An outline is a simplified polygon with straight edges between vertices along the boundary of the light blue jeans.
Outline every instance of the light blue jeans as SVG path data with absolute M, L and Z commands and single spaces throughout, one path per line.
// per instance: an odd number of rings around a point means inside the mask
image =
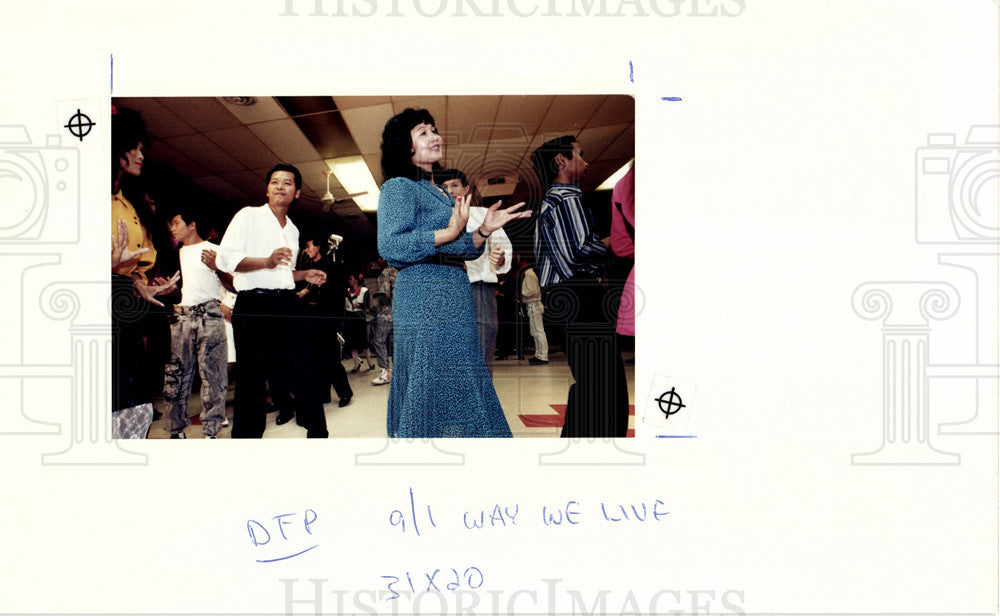
M 371 339 L 371 345 L 374 352 L 380 369 L 387 370 L 390 368 L 389 359 L 392 353 L 392 321 L 391 316 L 378 315 L 375 322 L 373 335 Z
M 205 436 L 217 436 L 225 416 L 225 395 L 228 382 L 227 373 L 227 341 L 224 321 L 218 299 L 193 306 L 174 306 L 175 314 L 170 317 L 171 341 L 171 358 L 165 369 L 164 386 L 164 399 L 168 406 L 169 432 L 175 434 L 182 432 L 190 423 L 190 418 L 187 410 L 195 368 L 199 370 L 202 381 L 201 398 L 203 410 L 200 416 Z

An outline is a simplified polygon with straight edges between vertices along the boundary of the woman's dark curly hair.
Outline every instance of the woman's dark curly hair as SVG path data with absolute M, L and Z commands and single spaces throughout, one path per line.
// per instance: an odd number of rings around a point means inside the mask
M 112 119 L 111 178 L 113 186 L 121 170 L 121 160 L 126 159 L 126 153 L 136 148 L 141 144 L 144 149 L 152 148 L 153 139 L 146 131 L 144 122 L 139 112 L 130 108 L 113 106 Z M 146 188 L 142 182 L 130 177 L 122 177 L 122 182 L 119 186 L 124 196 L 133 206 L 143 227 L 153 235 L 154 243 L 158 251 L 163 249 L 166 238 L 166 225 L 158 225 L 151 210 L 145 201 L 144 194 Z
M 124 107 L 117 107 L 112 116 L 112 164 L 111 171 L 113 180 L 121 169 L 120 161 L 126 157 L 126 153 L 141 145 L 146 149 L 152 147 L 152 139 L 146 131 L 144 122 L 139 112 L 133 109 Z
M 384 182 L 394 177 L 404 177 L 417 181 L 427 177 L 427 173 L 422 169 L 412 164 L 413 148 L 411 136 L 412 129 L 418 125 L 423 123 L 435 125 L 434 119 L 426 109 L 418 109 L 408 108 L 393 117 L 386 124 L 382 134 L 381 153 L 381 165 Z M 441 165 L 435 161 L 433 168 L 438 170 L 442 169 Z

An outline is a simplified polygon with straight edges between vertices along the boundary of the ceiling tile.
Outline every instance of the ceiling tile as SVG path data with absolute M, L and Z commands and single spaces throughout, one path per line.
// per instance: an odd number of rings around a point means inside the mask
M 334 100 L 338 109 L 342 110 L 373 106 L 385 104 L 390 104 L 391 100 L 389 96 L 335 96 Z
M 278 103 L 282 105 L 288 114 L 293 117 L 303 115 L 333 111 L 337 109 L 336 105 L 333 98 L 329 96 L 288 96 L 284 97 L 277 97 Z
M 584 96 L 557 96 L 538 128 L 541 132 L 558 131 L 563 131 L 563 134 L 575 134 L 584 127 L 607 97 L 603 95 L 586 95 Z
M 329 170 L 328 164 L 321 160 L 308 161 L 310 162 L 299 163 L 295 165 L 300 171 L 303 177 L 303 184 L 311 190 L 318 192 L 321 197 L 326 192 L 326 178 L 324 172 Z M 331 177 L 331 186 L 335 185 L 335 177 Z
M 581 145 L 584 155 L 585 160 L 592 161 L 596 161 L 602 157 L 604 153 L 619 136 L 629 128 L 630 124 L 606 126 L 585 129 L 580 132 L 577 138 Z
M 228 112 L 224 106 L 216 98 L 200 97 L 161 97 L 157 99 L 197 130 L 203 132 L 242 125 L 241 121 Z
M 348 109 L 344 109 L 341 114 L 344 121 L 362 154 L 380 154 L 381 136 L 386 123 L 393 115 L 392 106 L 388 104 Z
M 314 161 L 318 159 L 319 155 L 308 139 L 304 136 L 292 118 L 249 125 L 250 130 L 282 161 L 294 164 L 305 161 Z
M 205 176 L 207 177 L 197 178 L 193 180 L 197 185 L 222 199 L 231 200 L 248 198 L 248 196 L 238 189 L 219 177 L 215 176 Z
M 502 96 L 500 102 L 496 119 L 496 124 L 507 124 L 521 126 L 528 135 L 534 134 L 555 98 L 555 96 Z
M 468 143 L 474 140 L 485 142 L 489 140 L 496 117 L 499 104 L 499 98 L 495 96 L 450 96 L 447 102 L 447 133 L 459 135 L 459 143 Z
M 171 138 L 166 140 L 171 146 L 183 152 L 190 158 L 204 167 L 206 172 L 217 173 L 242 170 L 244 166 L 214 143 L 202 134 L 197 134 Z
M 525 157 L 530 155 L 530 137 L 526 136 L 513 139 L 495 139 L 491 141 L 486 156 L 487 159 L 501 158 L 511 162 L 515 167 L 520 164 Z
M 148 151 L 148 158 L 152 161 L 160 162 L 169 166 L 178 172 L 190 178 L 200 177 L 211 174 L 211 171 L 196 162 L 164 141 L 157 141 L 152 149 Z
M 266 194 L 266 186 L 264 181 L 257 173 L 248 170 L 238 171 L 219 174 L 219 177 L 241 191 L 249 197 L 258 197 L 263 200 Z
M 602 153 L 602 158 L 624 158 L 626 159 L 635 157 L 635 135 L 634 133 L 635 125 L 630 123 L 622 132 Z
M 207 132 L 205 136 L 225 151 L 229 153 L 246 167 L 251 168 L 274 164 L 278 159 L 246 126 L 240 126 L 234 128 L 230 128 Z
M 264 190 L 267 181 L 268 175 L 273 165 L 263 167 L 255 168 L 250 171 L 260 179 L 261 183 L 262 190 Z
M 609 95 L 586 125 L 588 128 L 592 127 L 630 123 L 634 122 L 635 116 L 635 101 L 633 97 L 626 95 Z
M 531 138 L 531 134 L 527 129 L 525 125 L 518 123 L 511 123 L 495 123 L 489 127 L 488 141 L 504 140 L 510 142 L 516 142 L 522 144 L 525 148 L 530 144 Z M 482 141 L 478 134 L 474 134 L 472 141 L 475 142 Z M 476 132 L 487 132 L 484 130 Z
M 197 132 L 194 128 L 156 99 L 152 98 L 115 98 L 115 106 L 131 108 L 140 112 L 151 136 L 163 139 Z
M 357 155 L 360 151 L 345 124 L 340 112 L 328 112 L 293 118 L 302 132 L 309 140 L 323 159 Z
M 365 161 L 375 180 L 377 185 L 381 186 L 384 180 L 381 169 L 381 153 L 375 154 L 367 154 L 363 156 Z
M 308 163 L 299 167 L 305 178 L 307 174 L 310 181 L 310 185 L 314 185 L 319 198 L 325 194 L 327 186 L 324 171 L 330 169 L 324 160 L 317 163 Z M 329 182 L 330 191 L 338 198 L 348 193 L 334 174 L 330 173 Z
M 512 151 L 502 152 L 503 155 L 493 154 L 484 157 L 481 167 L 478 171 L 477 175 L 497 175 L 505 173 L 516 173 L 521 166 L 523 157 Z
M 337 178 L 334 174 L 330 173 L 330 179 L 329 186 L 331 191 L 334 195 L 339 196 L 347 193 L 346 189 Z M 325 184 L 324 186 L 324 194 L 325 192 Z M 324 167 L 326 164 L 324 160 Z
M 227 102 L 223 99 L 218 99 L 225 108 L 236 118 L 242 123 L 247 125 L 287 118 L 288 116 L 283 107 L 272 97 L 257 97 L 257 101 L 255 104 L 248 106 L 237 105 Z

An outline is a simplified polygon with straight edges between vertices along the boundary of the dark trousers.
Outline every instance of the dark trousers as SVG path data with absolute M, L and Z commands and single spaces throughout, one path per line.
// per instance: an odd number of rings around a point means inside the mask
M 236 386 L 232 438 L 261 438 L 266 424 L 265 382 L 282 383 L 294 399 L 297 423 L 307 428 L 308 438 L 327 438 L 328 434 L 323 406 L 319 399 L 315 361 L 306 321 L 301 311 L 301 306 L 293 291 L 259 293 L 248 291 L 239 293 L 232 317 L 237 359 Z
M 318 376 L 317 382 L 320 401 L 330 401 L 330 395 L 329 388 L 331 384 L 340 399 L 352 397 L 353 393 L 348 380 L 347 374 L 342 363 L 342 350 L 337 335 L 339 318 L 324 313 L 321 306 L 306 306 L 306 314 L 310 317 L 308 326 L 316 360 Z
M 133 293 L 133 284 L 131 278 L 112 274 L 112 393 L 112 410 L 119 410 L 151 402 L 153 397 L 153 377 L 150 359 L 145 347 L 145 336 L 147 319 L 153 305 Z
M 626 437 L 628 427 L 628 395 L 624 369 L 615 329 L 617 306 L 613 294 L 595 278 L 575 277 L 569 280 L 546 288 L 545 312 L 553 324 L 561 330 L 563 341 L 562 345 L 575 383 L 569 389 L 565 422 L 561 433 L 562 437 L 587 438 Z

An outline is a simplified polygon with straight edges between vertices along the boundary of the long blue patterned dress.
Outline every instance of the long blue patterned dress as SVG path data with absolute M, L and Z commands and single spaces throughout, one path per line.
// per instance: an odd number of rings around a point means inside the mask
M 399 270 L 392 302 L 394 347 L 394 363 L 389 395 L 387 419 L 387 436 L 405 438 L 467 437 L 512 437 L 481 352 L 469 280 L 464 270 L 453 266 L 425 262 L 438 253 L 469 259 L 479 256 L 483 250 L 474 248 L 472 233 L 466 232 L 450 243 L 434 247 L 434 231 L 446 227 L 451 216 L 453 200 L 427 180 L 417 181 L 398 177 L 386 181 L 381 188 L 378 211 L 378 249 L 384 259 Z

